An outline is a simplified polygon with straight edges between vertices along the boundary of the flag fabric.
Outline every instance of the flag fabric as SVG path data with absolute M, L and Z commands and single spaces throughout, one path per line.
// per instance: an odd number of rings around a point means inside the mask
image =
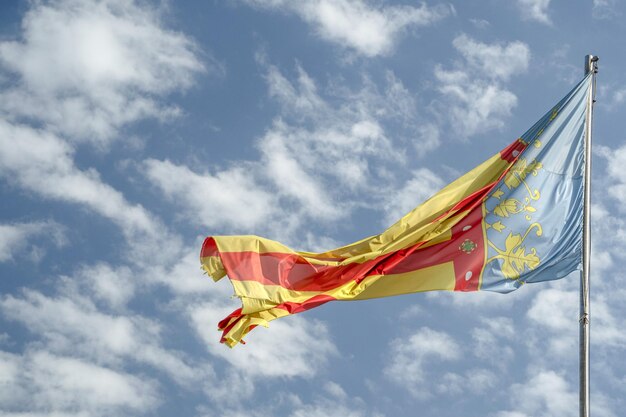
M 210 236 L 205 239 L 200 254 L 203 269 L 216 281 L 227 275 L 242 306 L 219 323 L 218 327 L 223 333 L 221 341 L 231 347 L 239 343 L 248 332 L 258 325 L 267 327 L 271 320 L 310 309 L 334 300 L 359 300 L 434 290 L 511 292 L 526 283 L 559 279 L 581 268 L 584 182 L 584 135 L 586 104 L 590 93 L 591 75 L 588 75 L 566 96 L 523 135 L 500 152 L 448 185 L 422 204 L 418 206 L 382 233 L 345 246 L 321 253 L 295 251 L 275 241 L 255 236 Z

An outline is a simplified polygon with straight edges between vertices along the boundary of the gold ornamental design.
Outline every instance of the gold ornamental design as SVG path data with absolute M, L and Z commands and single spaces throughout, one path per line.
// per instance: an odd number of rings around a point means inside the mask
M 499 219 L 491 224 L 485 223 L 486 229 L 493 229 L 499 233 L 509 232 L 504 241 L 504 247 L 500 247 L 494 242 L 487 239 L 488 245 L 497 253 L 486 260 L 486 265 L 499 259 L 501 263 L 501 272 L 508 279 L 517 281 L 521 284 L 525 283 L 519 278 L 525 270 L 533 270 L 539 266 L 541 260 L 535 247 L 527 247 L 526 240 L 531 233 L 542 237 L 543 231 L 541 224 L 533 221 L 533 216 L 537 213 L 537 209 L 534 205 L 541 197 L 540 189 L 532 188 L 527 182 L 528 176 L 536 176 L 543 167 L 542 163 L 536 160 L 529 161 L 525 158 L 519 158 L 504 176 L 503 183 L 505 187 L 512 191 L 520 187 L 524 189 L 526 195 L 522 198 L 506 198 L 502 187 L 493 192 L 492 197 L 498 201 L 491 213 Z M 525 232 L 519 233 L 520 220 L 517 216 L 523 216 L 525 220 L 530 222 Z M 508 227 L 507 224 L 516 225 L 515 229 Z

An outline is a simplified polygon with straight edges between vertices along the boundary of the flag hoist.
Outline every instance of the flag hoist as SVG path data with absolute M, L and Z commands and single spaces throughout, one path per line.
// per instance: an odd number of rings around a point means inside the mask
M 359 300 L 433 290 L 510 292 L 525 284 L 562 278 L 577 270 L 582 272 L 581 299 L 581 416 L 588 417 L 589 271 L 589 199 L 592 110 L 597 57 L 587 56 L 585 76 L 574 88 L 526 132 L 499 152 L 445 187 L 380 234 L 322 253 L 296 251 L 278 242 L 255 236 L 208 236 L 203 243 L 200 256 L 203 269 L 216 281 L 227 275 L 242 305 L 219 323 L 223 342 L 233 348 L 250 331 L 259 325 L 267 327 L 271 320 L 310 309 L 334 300 Z

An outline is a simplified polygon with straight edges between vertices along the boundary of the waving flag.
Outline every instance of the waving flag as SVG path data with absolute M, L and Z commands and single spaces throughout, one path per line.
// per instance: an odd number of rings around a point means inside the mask
M 255 236 L 212 236 L 205 239 L 201 252 L 202 267 L 216 281 L 227 275 L 243 305 L 218 324 L 223 334 L 221 341 L 232 348 L 256 325 L 268 326 L 269 321 L 288 315 L 298 313 L 334 300 L 359 300 L 432 290 L 466 291 L 486 290 L 507 293 L 527 283 L 558 279 L 581 268 L 583 213 L 584 130 L 586 105 L 592 78 L 590 74 L 521 137 L 500 152 L 456 180 L 414 209 L 381 234 L 323 253 L 298 252 L 274 241 Z

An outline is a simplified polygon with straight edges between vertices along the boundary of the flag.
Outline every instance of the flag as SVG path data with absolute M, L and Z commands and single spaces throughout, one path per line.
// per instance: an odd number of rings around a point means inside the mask
M 310 309 L 334 300 L 360 300 L 434 290 L 463 291 L 483 290 L 507 293 L 527 283 L 559 279 L 581 268 L 582 248 L 584 176 L 584 134 L 586 107 L 592 79 L 590 74 L 524 134 L 500 152 L 448 185 L 422 204 L 418 206 L 382 233 L 345 246 L 321 253 L 295 251 L 278 242 L 255 236 L 210 236 L 205 239 L 200 254 L 202 267 L 216 282 L 227 275 L 242 306 L 219 323 L 218 327 L 223 333 L 221 341 L 233 348 L 251 330 L 259 325 L 267 327 L 269 321 Z

